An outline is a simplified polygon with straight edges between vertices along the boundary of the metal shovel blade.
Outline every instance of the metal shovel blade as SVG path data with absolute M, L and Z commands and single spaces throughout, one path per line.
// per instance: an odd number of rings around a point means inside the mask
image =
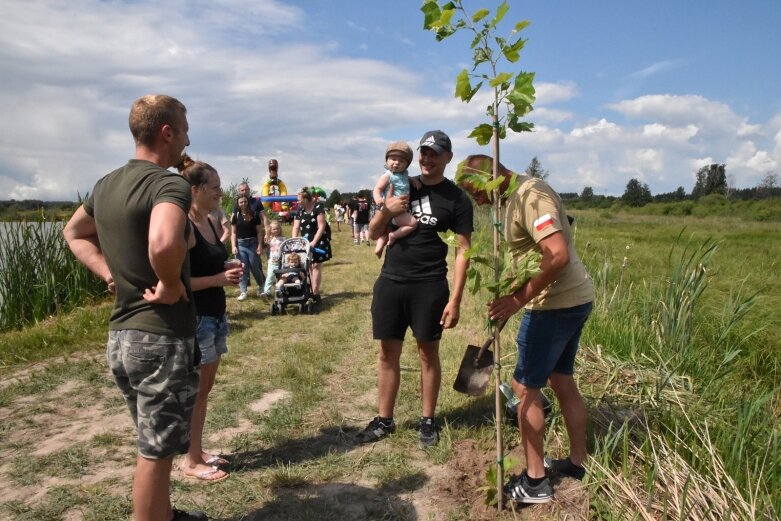
M 502 330 L 506 323 L 506 320 L 499 320 L 491 335 L 480 348 L 473 345 L 468 345 L 453 386 L 454 390 L 473 396 L 479 396 L 485 393 L 494 363 L 494 359 L 493 352 L 487 348 L 493 341 L 496 335 Z
M 456 391 L 467 394 L 471 396 L 480 396 L 486 391 L 494 363 L 493 351 L 487 349 L 483 350 L 481 355 L 481 348 L 473 345 L 468 345 L 465 352 L 455 381 L 453 387 Z

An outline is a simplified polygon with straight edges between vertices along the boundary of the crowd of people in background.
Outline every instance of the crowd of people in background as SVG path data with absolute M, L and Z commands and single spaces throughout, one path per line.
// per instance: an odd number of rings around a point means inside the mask
M 268 297 L 273 288 L 308 276 L 297 253 L 280 259 L 285 242 L 279 216 L 292 209 L 276 158 L 268 161 L 269 176 L 257 198 L 247 182 L 241 184 L 229 218 L 220 209 L 222 189 L 217 169 L 182 153 L 190 143 L 185 106 L 170 96 L 150 95 L 137 99 L 131 109 L 129 123 L 136 147 L 135 158 L 100 180 L 63 231 L 73 254 L 104 281 L 117 298 L 109 323 L 107 363 L 136 425 L 138 450 L 132 497 L 135 520 L 204 520 L 206 514 L 173 509 L 170 502 L 170 475 L 175 454 L 184 455 L 180 468 L 186 477 L 205 483 L 229 478 L 228 458 L 205 451 L 202 442 L 208 399 L 222 355 L 227 353 L 228 327 L 225 286 L 239 286 L 239 302 L 248 299 L 251 273 L 259 296 Z M 373 338 L 378 342 L 377 414 L 355 438 L 356 443 L 374 443 L 396 432 L 394 410 L 401 380 L 400 359 L 407 330 L 412 331 L 420 362 L 421 415 L 417 427 L 422 448 L 439 444 L 440 425 L 435 416 L 442 376 L 438 347 L 444 331 L 458 325 L 473 229 L 473 204 L 489 204 L 493 195 L 463 177 L 451 182 L 444 174 L 453 157 L 451 139 L 441 130 L 426 131 L 418 145 L 420 176 L 411 181 L 407 171 L 414 153 L 405 142 L 392 142 L 385 151 L 386 168 L 369 200 L 362 191 L 349 201 L 335 201 L 332 220 L 324 205 L 322 188 L 304 186 L 297 191 L 291 236 L 306 238 L 310 247 L 309 272 L 313 302 L 321 302 L 322 265 L 333 257 L 330 219 L 339 231 L 346 222 L 356 246 L 377 242 L 375 253 L 385 259 L 373 289 L 371 308 Z M 547 471 L 581 480 L 584 476 L 586 411 L 572 375 L 580 334 L 592 308 L 593 292 L 589 278 L 574 249 L 571 230 L 560 198 L 544 181 L 516 174 L 498 165 L 504 188 L 518 181 L 520 187 L 506 198 L 505 238 L 515 259 L 533 248 L 542 253 L 541 273 L 526 282 L 515 292 L 489 301 L 487 312 L 491 320 L 505 320 L 522 309 L 526 311 L 517 337 L 518 357 L 512 388 L 521 401 L 517 416 L 528 468 L 503 491 L 509 499 L 523 504 L 551 501 L 553 494 Z M 570 441 L 570 457 L 551 461 L 543 458 L 544 424 L 539 389 L 550 384 L 559 400 Z M 490 178 L 492 166 L 488 156 L 469 156 L 464 170 Z M 452 285 L 448 281 L 447 246 L 437 234 L 450 230 L 457 242 Z M 234 259 L 229 259 L 224 242 L 229 241 Z M 262 254 L 268 258 L 266 275 L 262 268 Z M 167 170 L 177 166 L 180 175 Z

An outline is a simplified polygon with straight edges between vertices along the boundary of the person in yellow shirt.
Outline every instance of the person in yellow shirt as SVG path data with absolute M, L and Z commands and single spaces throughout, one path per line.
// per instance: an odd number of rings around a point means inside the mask
M 267 180 L 265 180 L 262 186 L 261 197 L 273 196 L 282 196 L 288 194 L 285 183 L 278 178 L 278 161 L 275 159 L 270 159 L 268 164 L 269 176 Z M 282 210 L 282 203 L 278 201 L 272 202 L 263 202 L 263 205 L 267 211 L 272 211 L 278 213 Z

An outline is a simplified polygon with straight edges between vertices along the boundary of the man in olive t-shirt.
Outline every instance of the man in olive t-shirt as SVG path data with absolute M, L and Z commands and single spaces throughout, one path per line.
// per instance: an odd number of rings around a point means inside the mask
M 522 400 L 517 409 L 527 469 L 507 487 L 509 498 L 520 503 L 540 503 L 552 500 L 553 491 L 545 472 L 545 465 L 558 474 L 581 479 L 585 473 L 587 413 L 573 376 L 575 358 L 582 329 L 591 311 L 593 294 L 591 282 L 574 248 L 570 226 L 560 196 L 543 181 L 525 174 L 518 175 L 499 164 L 498 172 L 502 182 L 498 192 L 504 194 L 514 179 L 519 183 L 517 189 L 507 196 L 504 224 L 505 238 L 515 261 L 534 249 L 541 254 L 540 274 L 530 279 L 514 293 L 500 297 L 489 303 L 489 317 L 493 320 L 506 320 L 525 306 L 525 311 L 517 337 L 518 359 L 512 382 L 513 392 Z M 541 390 L 549 382 L 558 399 L 570 440 L 570 458 L 544 461 L 543 447 L 545 423 L 541 402 Z M 479 205 L 491 203 L 491 195 L 475 185 L 469 175 L 483 177 L 484 182 L 492 178 L 493 160 L 484 154 L 466 157 L 457 182 Z
M 186 109 L 177 99 L 161 95 L 148 95 L 134 101 L 128 122 L 136 144 L 135 158 L 97 182 L 91 194 L 68 222 L 63 234 L 76 258 L 104 280 L 116 295 L 114 308 L 110 318 L 107 357 L 114 379 L 127 404 L 137 428 L 137 457 L 133 488 L 133 512 L 135 520 L 207 519 L 200 513 L 187 513 L 172 509 L 170 503 L 170 474 L 174 455 L 188 450 L 191 416 L 198 388 L 197 356 L 199 352 L 195 345 L 195 311 L 190 294 L 187 214 L 191 201 L 191 190 L 188 181 L 166 169 L 179 163 L 184 149 L 189 143 Z

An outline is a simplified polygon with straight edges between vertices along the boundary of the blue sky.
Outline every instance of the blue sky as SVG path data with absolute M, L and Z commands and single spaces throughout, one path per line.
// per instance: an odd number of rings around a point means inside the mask
M 175 95 L 189 107 L 191 154 L 217 167 L 225 185 L 247 178 L 259 188 L 271 156 L 280 160 L 280 175 L 292 190 L 309 183 L 344 192 L 371 187 L 381 171 L 386 143 L 403 138 L 415 148 L 422 133 L 438 127 L 452 136 L 456 161 L 470 153 L 490 150 L 466 138 L 472 127 L 485 121 L 486 97 L 465 105 L 453 97 L 456 74 L 472 62 L 466 34 L 438 42 L 423 28 L 419 0 L 384 2 L 344 0 L 97 1 L 5 0 L 0 29 L 0 198 L 73 199 L 134 154 L 126 121 L 131 101 L 148 92 Z M 535 72 L 538 100 L 527 119 L 535 124 L 536 132 L 512 135 L 502 142 L 502 161 L 512 169 L 522 171 L 535 155 L 550 173 L 549 182 L 559 191 L 578 192 L 590 185 L 596 193 L 620 195 L 632 176 L 648 184 L 653 193 L 673 191 L 680 185 L 690 192 L 698 167 L 714 162 L 726 163 L 729 181 L 736 187 L 754 187 L 770 171 L 781 175 L 780 3 L 773 0 L 747 1 L 700 0 L 647 2 L 511 0 L 506 22 L 531 20 L 520 62 L 504 70 Z M 495 8 L 499 1 L 466 1 L 467 9 Z

